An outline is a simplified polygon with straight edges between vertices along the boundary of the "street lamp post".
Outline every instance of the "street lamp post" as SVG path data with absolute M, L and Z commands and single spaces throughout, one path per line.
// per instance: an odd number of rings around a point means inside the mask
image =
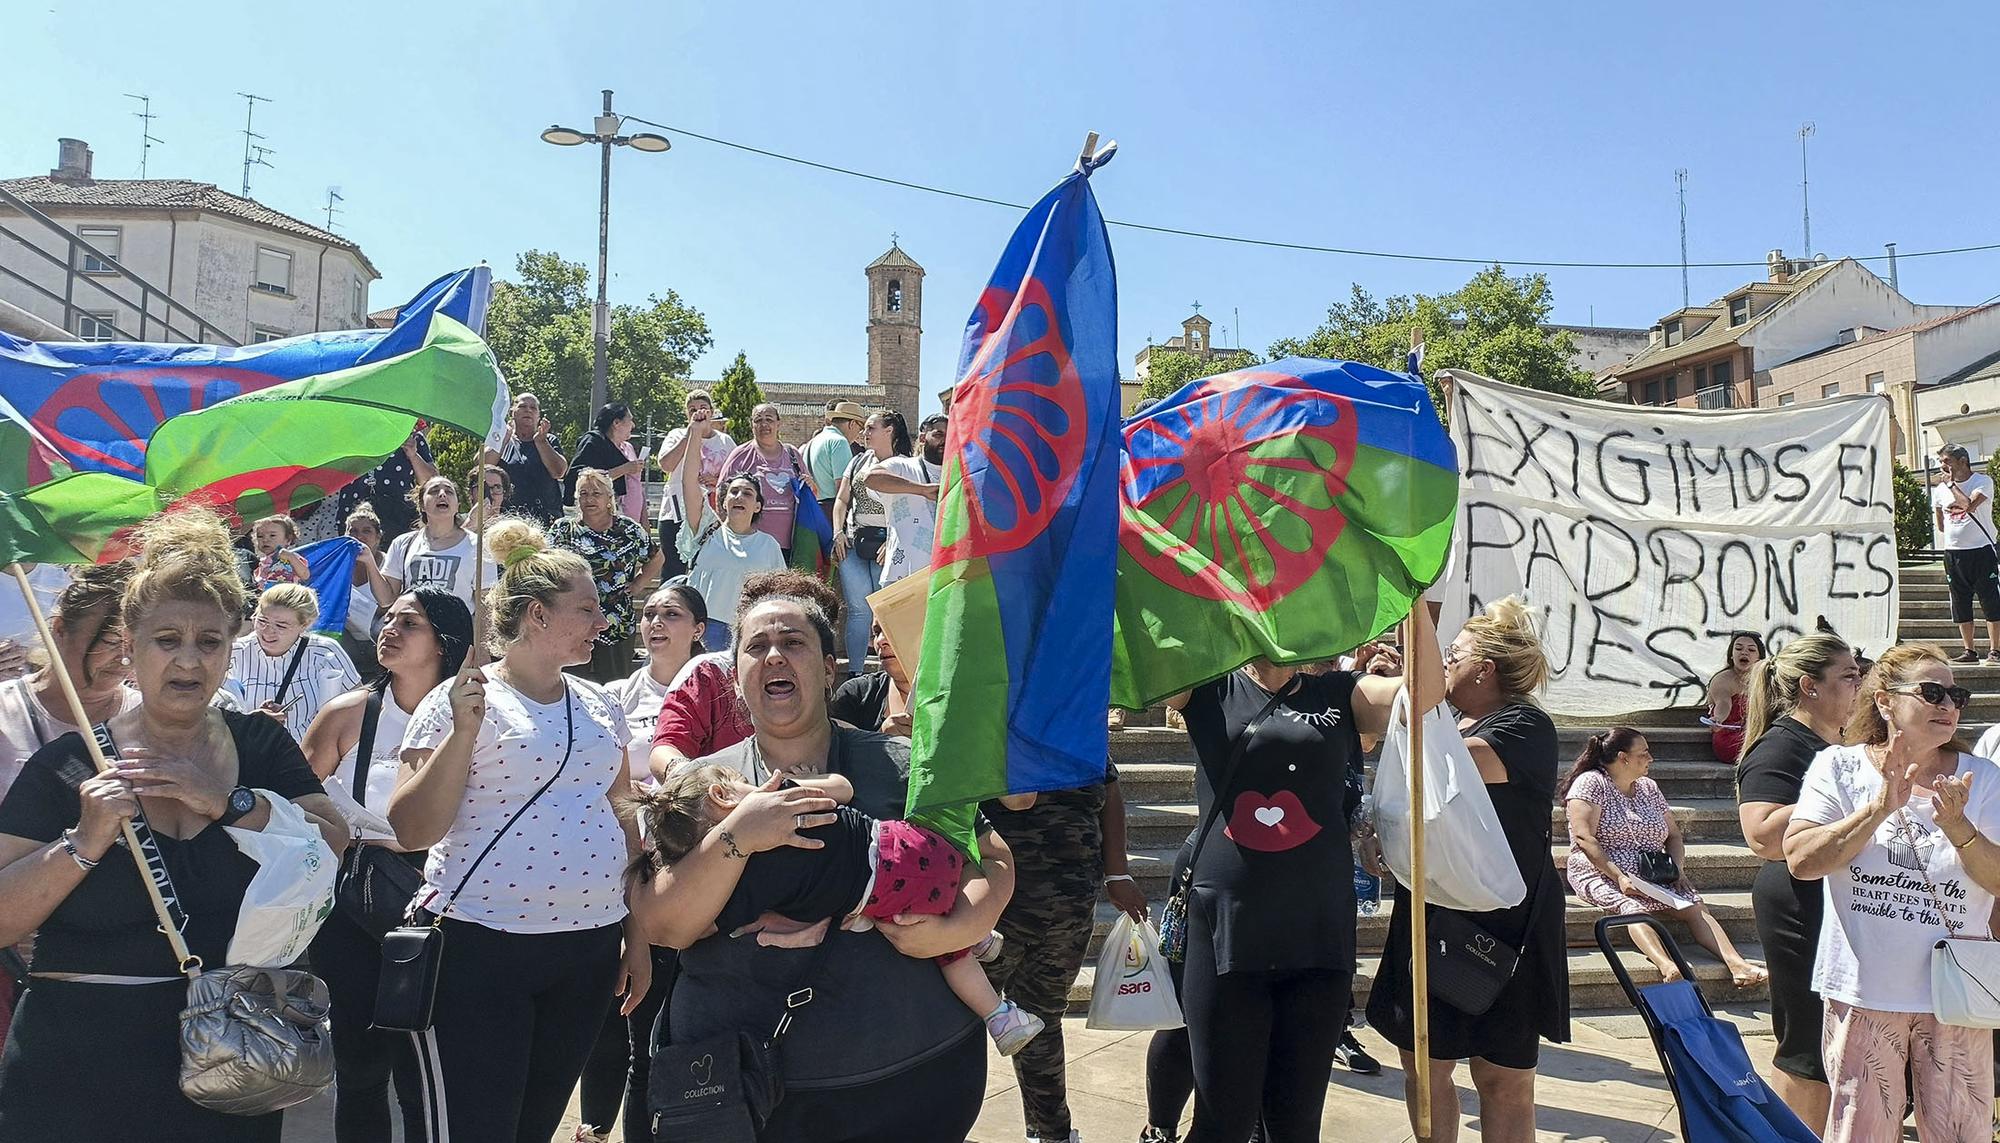
M 608 286 L 608 229 L 611 158 L 613 146 L 630 146 L 641 151 L 660 153 L 670 149 L 670 141 L 664 136 L 651 133 L 619 134 L 624 122 L 612 109 L 613 90 L 604 89 L 602 111 L 594 120 L 591 133 L 554 124 L 540 134 L 543 141 L 560 146 L 575 146 L 593 142 L 601 146 L 599 239 L 598 246 L 597 293 L 593 311 L 594 358 L 590 405 L 587 416 L 593 416 L 608 400 L 608 351 L 609 329 Z

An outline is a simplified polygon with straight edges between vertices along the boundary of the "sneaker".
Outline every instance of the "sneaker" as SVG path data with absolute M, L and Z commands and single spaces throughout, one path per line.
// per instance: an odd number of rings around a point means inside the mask
M 589 1125 L 579 1124 L 574 1131 L 571 1143 L 608 1143 L 610 1136 L 609 1130 L 599 1131 L 592 1129 Z
M 1381 1074 L 1381 1064 L 1365 1051 L 1351 1032 L 1345 1032 L 1335 1050 L 1335 1061 L 1357 1074 L 1371 1076 Z
M 1113 707 L 1107 712 L 1107 728 L 1111 731 L 1121 731 L 1125 729 L 1127 724 L 1127 712 L 1121 708 Z
M 1066 1137 L 1046 1136 L 1027 1135 L 1027 1143 L 1081 1143 L 1080 1133 L 1073 1128 Z
M 994 931 L 974 949 L 973 956 L 976 961 L 982 964 L 991 964 L 998 960 L 1005 942 L 1004 934 Z
M 1985 662 L 1989 665 L 2000 665 L 2000 647 L 1990 650 Z
M 1975 664 L 1980 662 L 1980 657 L 1974 648 L 1964 648 L 1950 657 L 1950 662 L 1958 664 Z
M 1013 1056 L 1047 1027 L 1042 1019 L 1022 1009 L 1011 1001 L 1007 1001 L 986 1020 L 987 1030 L 1001 1056 Z
M 1167 1130 L 1156 1127 L 1149 1124 L 1143 1128 L 1137 1143 L 1179 1143 L 1178 1136 Z

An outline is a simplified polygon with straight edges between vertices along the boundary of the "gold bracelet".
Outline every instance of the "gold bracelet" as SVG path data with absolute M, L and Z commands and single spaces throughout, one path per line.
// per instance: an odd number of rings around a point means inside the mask
M 1980 833 L 1975 829 L 1974 833 L 1963 842 L 1959 842 L 1953 843 L 1956 849 L 1963 850 L 1967 848 L 1980 839 Z

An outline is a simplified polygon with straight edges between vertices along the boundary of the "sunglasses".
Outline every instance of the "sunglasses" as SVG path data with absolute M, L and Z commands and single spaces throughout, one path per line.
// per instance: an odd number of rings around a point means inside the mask
M 1959 686 L 1947 686 L 1927 681 L 1888 688 L 1890 693 L 1917 696 L 1925 703 L 1935 706 L 1943 706 L 1948 699 L 1956 710 L 1964 710 L 1971 698 L 1971 692 L 1966 688 Z
M 504 489 L 502 485 L 496 484 L 487 484 L 483 486 L 484 494 L 489 497 L 504 495 Z

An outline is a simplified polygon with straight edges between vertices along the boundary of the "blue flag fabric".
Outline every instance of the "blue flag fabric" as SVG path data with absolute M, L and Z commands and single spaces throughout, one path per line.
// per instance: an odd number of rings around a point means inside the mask
M 825 512 L 820 506 L 813 488 L 803 477 L 795 474 L 791 480 L 795 509 L 791 562 L 795 568 L 824 576 L 832 569 L 833 527 Z
M 923 643 L 913 693 L 912 813 L 960 807 L 998 794 L 1067 789 L 1101 780 L 1105 764 L 1119 503 L 1120 395 L 1116 342 L 1116 276 L 1107 234 L 1083 163 L 1030 210 L 1011 237 L 968 322 L 950 412 Z
M 344 536 L 316 542 L 296 549 L 308 564 L 308 585 L 318 599 L 319 614 L 311 630 L 337 637 L 345 628 L 353 589 L 352 576 L 361 546 L 360 541 Z

